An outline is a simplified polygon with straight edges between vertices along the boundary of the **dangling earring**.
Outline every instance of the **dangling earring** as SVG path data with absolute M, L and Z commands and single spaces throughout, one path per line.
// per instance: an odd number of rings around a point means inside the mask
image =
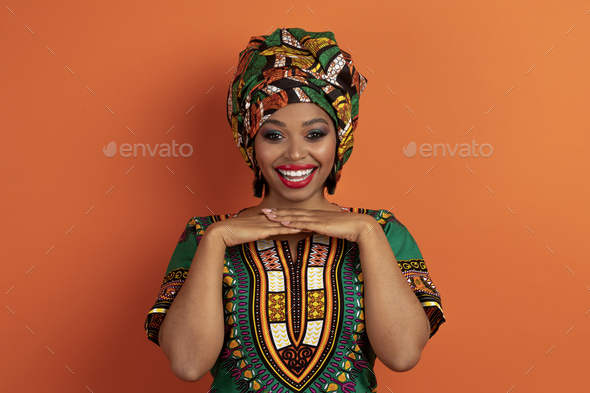
M 255 177 L 253 183 L 254 196 L 261 199 L 263 191 L 264 187 L 264 179 L 260 169 L 256 165 Z
M 336 183 L 336 173 L 337 175 L 336 165 L 334 165 L 326 181 L 326 183 L 328 194 L 332 195 L 335 193 Z

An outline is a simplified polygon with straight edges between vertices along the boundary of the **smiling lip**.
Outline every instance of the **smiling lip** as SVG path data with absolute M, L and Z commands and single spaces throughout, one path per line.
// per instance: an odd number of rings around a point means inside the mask
M 284 185 L 290 188 L 300 188 L 304 187 L 309 184 L 312 180 L 316 172 L 317 166 L 309 164 L 289 164 L 287 165 L 282 165 L 275 168 L 275 171 Z M 283 170 L 292 171 L 302 170 L 313 169 L 311 174 L 304 180 L 296 182 L 287 179 L 280 174 L 279 169 Z
M 314 168 L 317 166 L 310 164 L 286 164 L 288 165 L 283 165 L 276 167 L 277 169 L 288 170 L 304 170 L 312 168 Z

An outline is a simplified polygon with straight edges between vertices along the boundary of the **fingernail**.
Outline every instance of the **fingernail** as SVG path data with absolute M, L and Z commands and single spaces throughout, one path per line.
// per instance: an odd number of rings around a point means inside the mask
M 266 213 L 270 213 L 272 210 L 273 209 L 264 208 L 262 209 L 261 210 Z
M 283 221 L 283 222 L 280 223 L 282 224 L 287 224 L 291 223 L 287 221 Z

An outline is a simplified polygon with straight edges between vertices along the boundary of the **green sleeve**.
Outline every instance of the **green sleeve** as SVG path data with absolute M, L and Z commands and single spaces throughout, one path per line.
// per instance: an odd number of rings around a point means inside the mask
M 436 333 L 441 324 L 445 322 L 440 295 L 430 276 L 422 255 L 416 242 L 406 227 L 390 212 L 386 210 L 379 210 L 374 217 L 381 224 L 385 234 L 400 268 L 408 283 L 421 303 L 430 322 L 431 329 L 430 338 Z
M 144 326 L 148 339 L 159 345 L 159 330 L 168 309 L 184 283 L 188 274 L 189 269 L 197 249 L 198 244 L 204 232 L 204 228 L 200 224 L 199 218 L 193 217 L 189 221 L 185 227 L 176 246 L 169 263 L 162 283 L 155 302 L 149 311 L 145 320 Z

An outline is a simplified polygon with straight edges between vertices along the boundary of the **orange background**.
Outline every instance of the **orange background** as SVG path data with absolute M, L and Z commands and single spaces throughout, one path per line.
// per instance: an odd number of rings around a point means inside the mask
M 589 179 L 590 4 L 584 1 L 419 2 L 253 2 L 37 1 L 9 0 L 0 12 L 1 157 L 1 256 L 0 289 L 3 295 L 0 384 L 5 392 L 207 392 L 211 376 L 193 384 L 177 380 L 160 348 L 147 340 L 143 326 L 181 232 L 191 216 L 231 213 L 260 201 L 251 194 L 252 175 L 235 147 L 226 118 L 226 91 L 239 56 L 252 35 L 268 34 L 278 27 L 300 27 L 310 31 L 332 30 L 341 48 L 348 47 L 360 72 L 368 78 L 353 152 L 332 200 L 340 205 L 392 210 L 415 237 L 441 295 L 447 321 L 426 347 L 419 365 L 407 373 L 396 373 L 377 364 L 379 392 L 435 391 L 440 392 L 547 392 L 587 390 L 590 305 L 588 221 Z M 101 150 L 110 143 L 162 143 L 192 144 L 194 151 L 190 158 L 106 157 Z M 409 143 L 462 143 L 492 144 L 491 158 L 405 157 L 401 149 Z

